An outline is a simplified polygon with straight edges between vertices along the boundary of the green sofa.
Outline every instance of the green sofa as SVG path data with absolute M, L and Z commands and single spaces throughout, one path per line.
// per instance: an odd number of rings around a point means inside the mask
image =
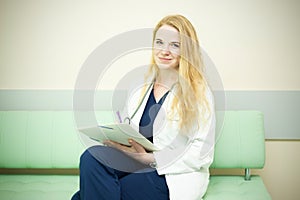
M 0 111 L 0 166 L 2 174 L 0 174 L 0 199 L 7 200 L 54 200 L 63 200 L 70 199 L 73 193 L 77 191 L 79 186 L 79 179 L 78 172 L 79 158 L 84 149 L 75 125 L 73 111 Z M 221 127 L 221 134 L 217 134 L 217 141 L 215 151 L 215 160 L 210 168 L 240 168 L 245 169 L 246 176 L 236 176 L 232 175 L 222 176 L 217 175 L 211 176 L 210 184 L 204 200 L 242 200 L 246 199 L 257 200 L 266 200 L 271 198 L 263 183 L 262 179 L 256 175 L 250 175 L 250 168 L 263 168 L 265 159 L 263 115 L 259 112 L 255 111 L 226 111 L 224 123 L 219 122 L 218 127 Z M 112 112 L 108 111 L 100 111 L 96 116 L 99 122 L 105 123 L 113 121 Z M 224 112 L 217 112 L 218 116 L 223 116 Z

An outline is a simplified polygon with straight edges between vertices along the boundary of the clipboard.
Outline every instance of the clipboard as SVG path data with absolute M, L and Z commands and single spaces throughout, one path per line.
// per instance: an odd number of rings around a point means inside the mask
M 147 150 L 152 151 L 156 151 L 160 149 L 157 147 L 152 143 L 145 137 L 128 124 L 126 123 L 118 123 L 120 124 L 115 124 L 101 125 L 92 127 L 82 128 L 79 129 L 80 132 L 86 135 L 90 138 L 99 142 L 102 143 L 106 140 L 109 140 L 114 141 L 127 146 L 131 146 L 128 142 L 129 138 L 134 140 L 140 144 Z

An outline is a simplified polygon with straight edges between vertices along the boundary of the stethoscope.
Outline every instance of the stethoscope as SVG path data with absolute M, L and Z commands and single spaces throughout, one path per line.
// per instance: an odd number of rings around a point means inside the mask
M 129 116 L 124 118 L 124 122 L 125 124 L 127 120 L 129 125 L 130 123 L 131 125 L 131 122 L 134 117 L 140 108 L 149 91 L 152 87 L 154 83 L 153 81 L 148 87 L 141 100 L 140 100 L 138 105 L 133 113 L 129 118 Z
M 152 87 L 154 83 L 154 81 L 152 81 L 152 82 L 148 87 L 141 100 L 140 100 L 138 105 L 133 113 L 129 118 L 129 116 L 124 118 L 124 122 L 125 124 L 127 120 L 129 125 L 130 123 L 131 125 L 131 122 L 134 117 L 140 108 L 149 91 Z M 176 84 L 177 83 L 173 84 L 171 88 L 170 87 L 170 92 L 173 89 Z

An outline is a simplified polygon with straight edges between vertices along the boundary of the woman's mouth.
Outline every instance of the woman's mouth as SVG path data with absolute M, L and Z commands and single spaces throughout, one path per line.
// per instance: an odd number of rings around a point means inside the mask
M 171 58 L 159 57 L 159 60 L 162 62 L 170 62 L 172 59 Z

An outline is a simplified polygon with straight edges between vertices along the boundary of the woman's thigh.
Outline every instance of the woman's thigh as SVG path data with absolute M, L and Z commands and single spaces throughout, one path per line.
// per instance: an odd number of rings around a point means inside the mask
M 141 173 L 132 173 L 120 179 L 121 187 L 121 192 L 122 200 L 154 200 L 152 199 L 159 200 L 168 200 L 169 198 L 169 191 L 166 183 L 165 176 L 161 176 L 157 174 L 157 171 L 151 171 L 153 172 Z
M 142 164 L 118 150 L 111 147 L 103 146 L 94 146 L 87 149 L 87 151 L 92 157 L 105 166 L 109 168 L 113 169 L 117 171 L 127 172 L 130 173 L 138 171 L 148 171 L 152 169 L 149 166 Z

